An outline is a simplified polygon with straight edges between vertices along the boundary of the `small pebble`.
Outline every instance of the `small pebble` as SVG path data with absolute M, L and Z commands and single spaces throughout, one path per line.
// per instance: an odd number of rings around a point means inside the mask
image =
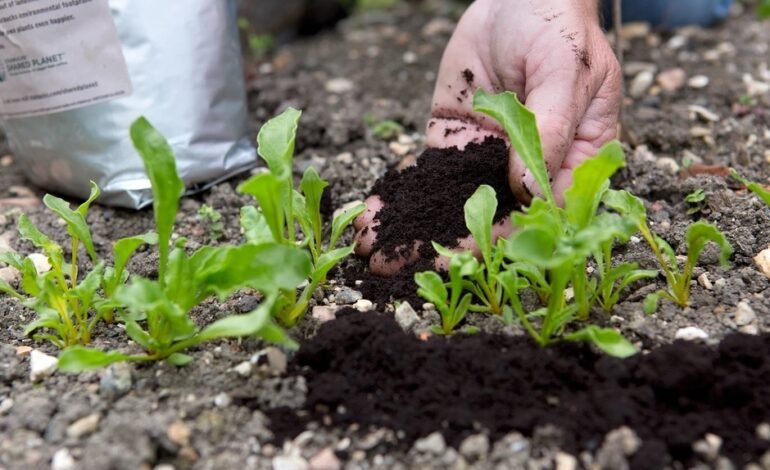
M 333 306 L 315 306 L 312 310 L 312 317 L 322 323 L 334 320 L 336 317 L 336 313 L 340 308 Z
M 713 286 L 708 276 L 708 273 L 704 272 L 697 278 L 698 283 L 703 287 L 708 290 L 712 290 Z
M 358 291 L 351 289 L 347 287 L 341 287 L 335 294 L 336 303 L 346 305 L 353 304 L 362 299 L 363 297 L 362 293 Z
M 9 398 L 4 398 L 0 403 L 0 416 L 6 415 L 13 407 L 14 403 L 13 399 Z
M 235 366 L 232 370 L 242 377 L 246 378 L 250 376 L 252 372 L 252 363 L 249 361 L 244 361 L 239 364 Z
M 273 470 L 308 470 L 309 468 L 308 462 L 299 456 L 277 456 L 272 459 Z
M 432 303 L 427 302 L 422 305 L 422 309 L 424 312 L 429 311 L 434 311 L 435 309 L 435 305 Z
M 38 350 L 34 350 L 31 352 L 30 367 L 30 380 L 33 382 L 37 382 L 53 374 L 58 364 L 58 358 L 50 356 Z
M 666 170 L 672 174 L 676 174 L 679 170 L 679 165 L 675 159 L 668 157 L 660 157 L 655 162 L 656 166 L 662 169 Z
M 770 423 L 762 423 L 757 426 L 756 431 L 756 436 L 760 439 L 767 441 L 770 441 Z
M 39 275 L 49 272 L 52 268 L 47 256 L 39 253 L 33 253 L 28 256 L 33 263 Z
M 408 51 L 403 54 L 402 59 L 405 64 L 413 64 L 417 62 L 418 58 L 417 54 L 411 51 Z
M 354 305 L 353 305 L 355 309 L 361 312 L 367 312 L 373 310 L 374 306 L 374 305 L 370 300 L 364 299 L 358 299 L 360 300 L 356 301 Z
M 78 420 L 68 426 L 66 433 L 68 437 L 77 439 L 93 433 L 98 427 L 101 418 L 98 413 L 94 413 Z
M 648 70 L 644 70 L 635 76 L 631 82 L 629 86 L 629 93 L 632 97 L 637 98 L 642 97 L 653 83 L 655 79 L 653 71 Z
M 745 326 L 753 323 L 757 320 L 756 314 L 749 304 L 744 301 L 738 303 L 734 316 L 734 321 L 737 326 Z
M 686 72 L 680 68 L 675 68 L 666 70 L 659 73 L 656 80 L 659 86 L 665 91 L 675 91 L 682 87 L 685 83 L 687 76 Z
M 696 105 L 689 105 L 688 110 L 691 115 L 691 119 L 698 118 L 711 122 L 717 122 L 720 120 L 720 116 L 713 112 L 702 106 Z
M 770 246 L 757 254 L 753 259 L 755 263 L 759 269 L 766 277 L 770 278 Z
M 75 470 L 75 461 L 70 452 L 67 448 L 63 448 L 56 451 L 53 456 L 51 462 L 51 470 Z
M 708 461 L 714 461 L 719 455 L 722 444 L 722 439 L 718 436 L 710 433 L 705 435 L 704 439 L 699 440 L 693 444 L 693 451 Z
M 686 327 L 677 330 L 675 334 L 675 339 L 680 339 L 690 341 L 699 340 L 703 340 L 708 339 L 709 335 L 701 329 L 696 327 Z
M 439 455 L 446 450 L 446 444 L 442 434 L 438 432 L 435 432 L 423 438 L 416 441 L 413 448 L 418 452 L 425 453 L 429 453 L 435 455 Z
M 14 161 L 13 157 L 10 155 L 5 155 L 1 157 L 0 158 L 0 167 L 6 168 L 11 166 L 12 164 L 13 166 Z
M 555 462 L 555 470 L 576 470 L 578 467 L 578 460 L 573 456 L 569 454 L 562 452 L 558 452 L 554 458 Z
M 232 399 L 227 393 L 221 392 L 215 396 L 214 401 L 214 405 L 219 408 L 224 408 L 228 407 L 232 403 Z
M 21 279 L 21 273 L 16 269 L 12 267 L 5 267 L 0 269 L 0 280 L 8 284 L 14 284 Z
M 699 89 L 706 87 L 709 83 L 709 77 L 702 75 L 696 75 L 687 80 L 687 84 L 690 88 Z
M 132 388 L 132 370 L 130 364 L 123 362 L 110 365 L 101 374 L 99 388 L 99 393 L 108 398 L 115 399 L 124 396 Z
M 753 324 L 749 324 L 751 325 L 746 325 L 738 328 L 738 332 L 751 335 L 757 335 L 759 334 L 759 330 L 757 326 Z
M 395 312 L 395 320 L 403 330 L 407 331 L 411 329 L 415 324 L 419 322 L 419 318 L 417 314 L 410 304 L 406 301 L 399 304 L 399 305 Z
M 327 92 L 335 94 L 342 94 L 353 90 L 355 84 L 349 79 L 339 77 L 341 78 L 334 78 L 330 80 L 325 83 L 325 88 Z
M 490 446 L 489 438 L 483 434 L 474 434 L 476 435 L 471 435 L 464 439 L 460 445 L 459 450 L 460 454 L 467 459 L 473 461 L 481 459 L 487 456 Z
M 352 165 L 354 161 L 352 152 L 344 152 L 339 154 L 335 157 L 336 161 L 345 165 Z
M 250 358 L 250 363 L 262 366 L 266 365 L 274 374 L 281 374 L 285 373 L 288 365 L 288 361 L 286 355 L 280 349 L 271 346 L 256 353 Z
M 182 421 L 176 421 L 167 428 L 166 435 L 170 441 L 182 447 L 188 445 L 190 440 L 191 432 L 190 428 Z
M 325 448 L 309 460 L 309 470 L 338 470 L 342 468 L 342 466 L 339 460 L 331 448 Z

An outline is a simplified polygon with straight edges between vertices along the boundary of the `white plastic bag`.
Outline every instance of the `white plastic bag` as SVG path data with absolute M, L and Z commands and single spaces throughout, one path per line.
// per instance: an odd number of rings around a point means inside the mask
M 70 110 L 51 113 L 40 105 L 32 117 L 9 117 L 9 109 L 14 107 L 2 93 L 4 82 L 30 78 L 10 76 L 20 70 L 0 69 L 0 114 L 5 116 L 3 126 L 18 163 L 30 180 L 46 190 L 82 198 L 88 195 L 90 179 L 103 189 L 102 203 L 139 209 L 150 203 L 149 182 L 129 137 L 129 127 L 134 120 L 143 115 L 168 139 L 176 154 L 179 173 L 192 191 L 250 167 L 256 161 L 256 152 L 246 136 L 246 102 L 234 0 L 76 0 L 64 1 L 34 0 L 0 12 L 0 23 L 6 14 L 32 13 L 4 23 L 10 34 L 0 35 L 0 60 L 9 48 L 16 48 L 15 57 L 24 57 L 41 74 L 68 74 L 78 79 L 75 86 L 66 86 L 66 76 L 53 93 L 27 95 L 34 97 L 61 98 L 60 89 L 71 95 L 89 92 L 75 87 L 107 84 L 109 76 L 118 82 L 123 59 L 126 67 L 130 86 L 123 94 L 116 82 L 86 104 L 70 102 Z M 40 29 L 61 39 L 41 41 L 37 31 L 23 30 L 17 25 L 26 21 L 41 22 L 47 18 L 49 23 Z M 110 29 L 117 32 L 122 58 L 110 46 Z M 61 51 L 63 65 L 39 68 Z M 65 43 L 80 37 L 80 49 Z M 43 11 L 50 5 L 59 4 L 61 11 Z M 100 8 L 112 12 L 106 18 Z

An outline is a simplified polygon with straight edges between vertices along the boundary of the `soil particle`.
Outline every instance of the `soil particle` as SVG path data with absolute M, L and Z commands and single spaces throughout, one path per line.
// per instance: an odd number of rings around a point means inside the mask
M 379 195 L 385 205 L 374 218 L 380 224 L 375 228 L 377 235 L 374 251 L 381 250 L 388 260 L 398 259 L 414 249 L 416 240 L 422 242 L 418 250 L 422 259 L 433 259 L 437 254 L 429 242 L 434 241 L 448 247 L 456 246 L 459 239 L 469 234 L 464 222 L 464 204 L 481 184 L 488 184 L 497 191 L 498 205 L 495 220 L 499 221 L 520 206 L 512 194 L 508 182 L 508 150 L 504 141 L 494 138 L 488 138 L 481 144 L 470 143 L 462 152 L 455 147 L 444 149 L 428 149 L 417 159 L 417 165 L 399 172 L 391 171 L 374 185 L 371 195 Z
M 659 447 L 658 464 L 667 456 L 685 464 L 696 458 L 692 445 L 710 433 L 720 433 L 723 454 L 739 465 L 759 459 L 768 444 L 756 436 L 756 427 L 770 418 L 770 401 L 763 399 L 770 391 L 766 378 L 770 370 L 770 335 L 754 336 L 736 334 L 726 337 L 717 348 L 682 340 L 624 361 L 596 354 L 586 347 L 566 344 L 543 350 L 522 337 L 481 334 L 448 338 L 430 337 L 426 342 L 404 333 L 391 316 L 376 313 L 358 314 L 348 309 L 339 313 L 338 320 L 322 325 L 316 337 L 305 341 L 290 368 L 290 374 L 304 374 L 308 381 L 307 401 L 301 419 L 293 410 L 275 409 L 269 413 L 279 438 L 292 438 L 311 420 L 320 420 L 319 410 L 333 426 L 385 427 L 403 433 L 397 446 L 409 446 L 439 430 L 448 444 L 457 448 L 479 426 L 496 440 L 515 430 L 531 436 L 541 444 L 575 453 L 583 449 L 595 449 L 604 440 L 603 460 L 629 459 L 630 468 L 652 468 L 648 450 Z M 328 412 L 342 408 L 344 413 Z
M 467 68 L 462 71 L 463 80 L 464 79 L 467 84 L 468 85 L 472 87 L 474 86 L 475 75 L 474 74 L 470 69 Z

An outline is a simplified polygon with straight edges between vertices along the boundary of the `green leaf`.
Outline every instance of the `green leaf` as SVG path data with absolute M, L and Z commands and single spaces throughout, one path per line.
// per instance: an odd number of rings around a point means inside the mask
M 64 350 L 59 356 L 58 369 L 64 372 L 76 373 L 105 367 L 111 364 L 124 361 L 129 360 L 130 356 L 114 351 L 106 352 L 81 346 L 73 346 Z
M 240 220 L 247 242 L 256 245 L 275 242 L 275 239 L 268 224 L 267 220 L 261 212 L 255 206 L 243 206 L 240 212 Z
M 429 302 L 433 303 L 439 310 L 445 310 L 448 302 L 448 292 L 443 280 L 438 274 L 432 271 L 415 273 L 415 282 L 418 286 L 418 294 Z
M 91 189 L 89 198 L 83 203 L 78 207 L 77 212 L 81 214 L 85 218 L 89 209 L 93 202 L 95 202 L 101 194 L 101 192 L 98 186 L 94 181 L 90 181 Z
M 597 211 L 603 195 L 609 186 L 609 179 L 617 170 L 625 166 L 625 158 L 621 144 L 617 141 L 612 141 L 601 148 L 596 156 L 585 161 L 574 170 L 572 184 L 565 192 L 564 197 L 565 205 L 564 210 L 569 220 L 578 228 L 584 228 L 592 221 Z
M 685 196 L 685 200 L 687 203 L 694 204 L 705 201 L 705 191 L 702 189 L 698 189 Z
M 4 264 L 21 271 L 23 264 L 23 257 L 17 253 L 13 252 L 6 252 L 4 253 L 0 253 L 0 264 Z
M 491 230 L 497 208 L 497 203 L 496 192 L 491 186 L 485 185 L 481 185 L 467 201 L 464 206 L 464 211 L 465 223 L 479 248 L 485 263 L 489 267 L 492 263 L 492 235 Z
M 545 163 L 541 141 L 534 114 L 520 102 L 516 95 L 508 92 L 492 95 L 479 88 L 474 95 L 473 106 L 474 111 L 481 112 L 490 116 L 499 122 L 506 132 L 516 152 L 533 176 L 551 207 L 557 207 L 550 184 L 549 177 Z
M 274 244 L 264 244 L 262 245 L 246 245 L 235 247 L 223 247 L 221 256 L 213 257 L 208 262 L 196 269 L 196 281 L 209 292 L 214 293 L 223 298 L 229 295 L 235 290 L 248 287 L 267 293 L 271 293 L 280 290 L 293 290 L 311 274 L 311 258 L 306 252 L 297 248 Z
M 526 228 L 513 235 L 506 247 L 506 255 L 511 261 L 530 263 L 539 267 L 551 267 L 559 265 L 563 260 L 555 257 L 556 241 L 552 237 L 552 233 L 538 228 Z
M 720 263 L 726 267 L 729 259 L 733 252 L 732 247 L 722 232 L 714 225 L 702 221 L 689 225 L 686 236 L 686 243 L 688 250 L 688 262 L 692 267 L 696 263 L 706 245 L 709 241 L 714 242 L 720 249 Z
M 288 206 L 288 201 L 284 201 L 284 193 L 282 183 L 276 176 L 269 172 L 264 171 L 256 174 L 238 187 L 238 192 L 251 195 L 256 199 L 273 236 L 273 241 L 280 243 L 286 242 L 286 238 L 284 230 L 286 224 L 284 207 Z
M 26 214 L 22 214 L 19 219 L 17 229 L 22 238 L 23 239 L 32 242 L 37 247 L 47 252 L 51 249 L 52 246 L 59 246 L 51 240 L 36 227 L 30 220 Z
M 731 176 L 739 181 L 746 186 L 749 190 L 755 194 L 766 204 L 770 207 L 770 192 L 758 183 L 749 181 L 744 178 L 734 170 L 731 172 Z M 767 5 L 768 10 L 770 14 L 770 0 L 768 0 Z
M 5 294 L 20 300 L 24 298 L 4 280 L 0 279 L 0 293 Z
M 29 295 L 35 297 L 39 297 L 41 294 L 41 282 L 42 276 L 39 275 L 33 261 L 27 257 L 24 260 L 21 272 L 22 274 L 21 289 Z
M 149 334 L 162 350 L 180 338 L 189 337 L 198 329 L 195 324 L 187 315 L 187 311 L 171 301 L 167 296 L 159 282 L 141 278 L 134 278 L 131 284 L 122 287 L 115 293 L 115 298 L 128 308 L 131 313 L 138 317 L 146 315 L 148 320 Z
M 204 329 L 197 337 L 201 342 L 224 338 L 253 336 L 259 333 L 271 320 L 271 310 L 275 300 L 275 295 L 274 295 L 263 300 L 255 310 L 247 314 L 239 315 L 232 315 L 218 320 Z
M 366 205 L 362 203 L 350 208 L 335 216 L 332 222 L 332 230 L 329 245 L 328 245 L 330 249 L 335 247 L 339 239 L 346 228 L 351 225 L 355 218 L 362 214 L 366 209 Z
M 75 289 L 71 291 L 72 295 L 79 300 L 83 309 L 90 309 L 93 305 L 93 301 L 97 291 L 100 287 L 102 283 L 102 278 L 104 271 L 104 262 L 99 262 L 88 274 L 83 281 L 79 283 Z
M 626 190 L 615 190 L 609 189 L 604 194 L 602 200 L 604 204 L 622 215 L 629 217 L 639 226 L 646 225 L 646 210 L 643 201 Z
M 302 112 L 289 106 L 284 112 L 265 123 L 260 130 L 257 138 L 259 155 L 264 159 L 273 175 L 279 180 L 290 183 L 292 176 L 292 161 L 294 152 L 296 133 Z
M 156 343 L 148 333 L 144 331 L 141 327 L 135 320 L 124 318 L 125 328 L 126 334 L 134 341 L 146 350 L 152 350 L 156 348 Z
M 152 187 L 154 216 L 158 238 L 160 259 L 159 264 L 159 279 L 164 282 L 172 232 L 179 207 L 179 201 L 185 189 L 184 183 L 179 176 L 177 172 L 175 157 L 166 139 L 142 116 L 132 124 L 130 131 L 132 142 L 142 159 Z
M 609 355 L 620 358 L 624 358 L 629 357 L 637 353 L 636 348 L 616 330 L 607 328 L 600 328 L 594 325 L 590 325 L 576 332 L 566 336 L 565 339 L 569 341 L 584 342 L 591 343 Z
M 281 346 L 288 349 L 293 350 L 299 349 L 299 344 L 290 337 L 287 331 L 276 324 L 272 320 L 263 326 L 263 327 L 256 335 L 264 341 Z
M 320 241 L 323 224 L 321 214 L 321 201 L 324 189 L 328 186 L 328 182 L 322 180 L 314 168 L 312 166 L 307 168 L 300 183 L 300 189 L 305 198 L 306 203 L 305 205 L 312 228 L 315 240 Z
M 317 283 L 321 283 L 325 281 L 330 270 L 334 268 L 340 261 L 353 254 L 354 250 L 353 246 L 336 249 L 322 254 L 319 258 L 311 274 L 313 281 Z
M 84 215 L 77 211 L 73 211 L 70 207 L 69 203 L 57 197 L 47 194 L 43 198 L 44 204 L 52 211 L 57 214 L 60 218 L 66 222 L 67 230 L 70 236 L 82 242 L 93 262 L 96 262 L 97 256 L 94 247 L 90 230 L 86 223 Z
M 135 253 L 137 249 L 143 245 L 154 245 L 158 243 L 158 235 L 153 232 L 142 235 L 120 239 L 115 243 L 113 248 L 114 258 L 114 268 L 117 273 L 122 273 L 131 257 Z
M 657 311 L 659 302 L 661 298 L 666 295 L 666 291 L 656 291 L 646 296 L 643 303 L 643 310 L 645 314 L 650 315 Z
M 185 366 L 192 362 L 194 359 L 193 357 L 185 354 L 179 353 L 174 353 L 165 359 L 172 365 L 180 367 Z

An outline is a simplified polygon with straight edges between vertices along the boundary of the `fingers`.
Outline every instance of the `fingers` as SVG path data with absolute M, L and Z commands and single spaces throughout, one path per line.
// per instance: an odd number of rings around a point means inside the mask
M 393 276 L 406 266 L 415 262 L 420 258 L 419 249 L 422 244 L 420 241 L 416 241 L 408 252 L 403 256 L 398 257 L 394 259 L 390 259 L 380 251 L 375 252 L 370 259 L 370 271 L 376 275 L 385 276 Z M 406 251 L 407 247 L 403 246 L 401 251 Z
M 488 129 L 469 119 L 457 118 L 440 118 L 434 117 L 429 121 L 426 133 L 426 146 L 434 148 L 441 148 L 456 147 L 462 151 L 468 143 L 481 143 L 488 137 L 493 137 L 504 138 L 501 131 L 497 129 Z

